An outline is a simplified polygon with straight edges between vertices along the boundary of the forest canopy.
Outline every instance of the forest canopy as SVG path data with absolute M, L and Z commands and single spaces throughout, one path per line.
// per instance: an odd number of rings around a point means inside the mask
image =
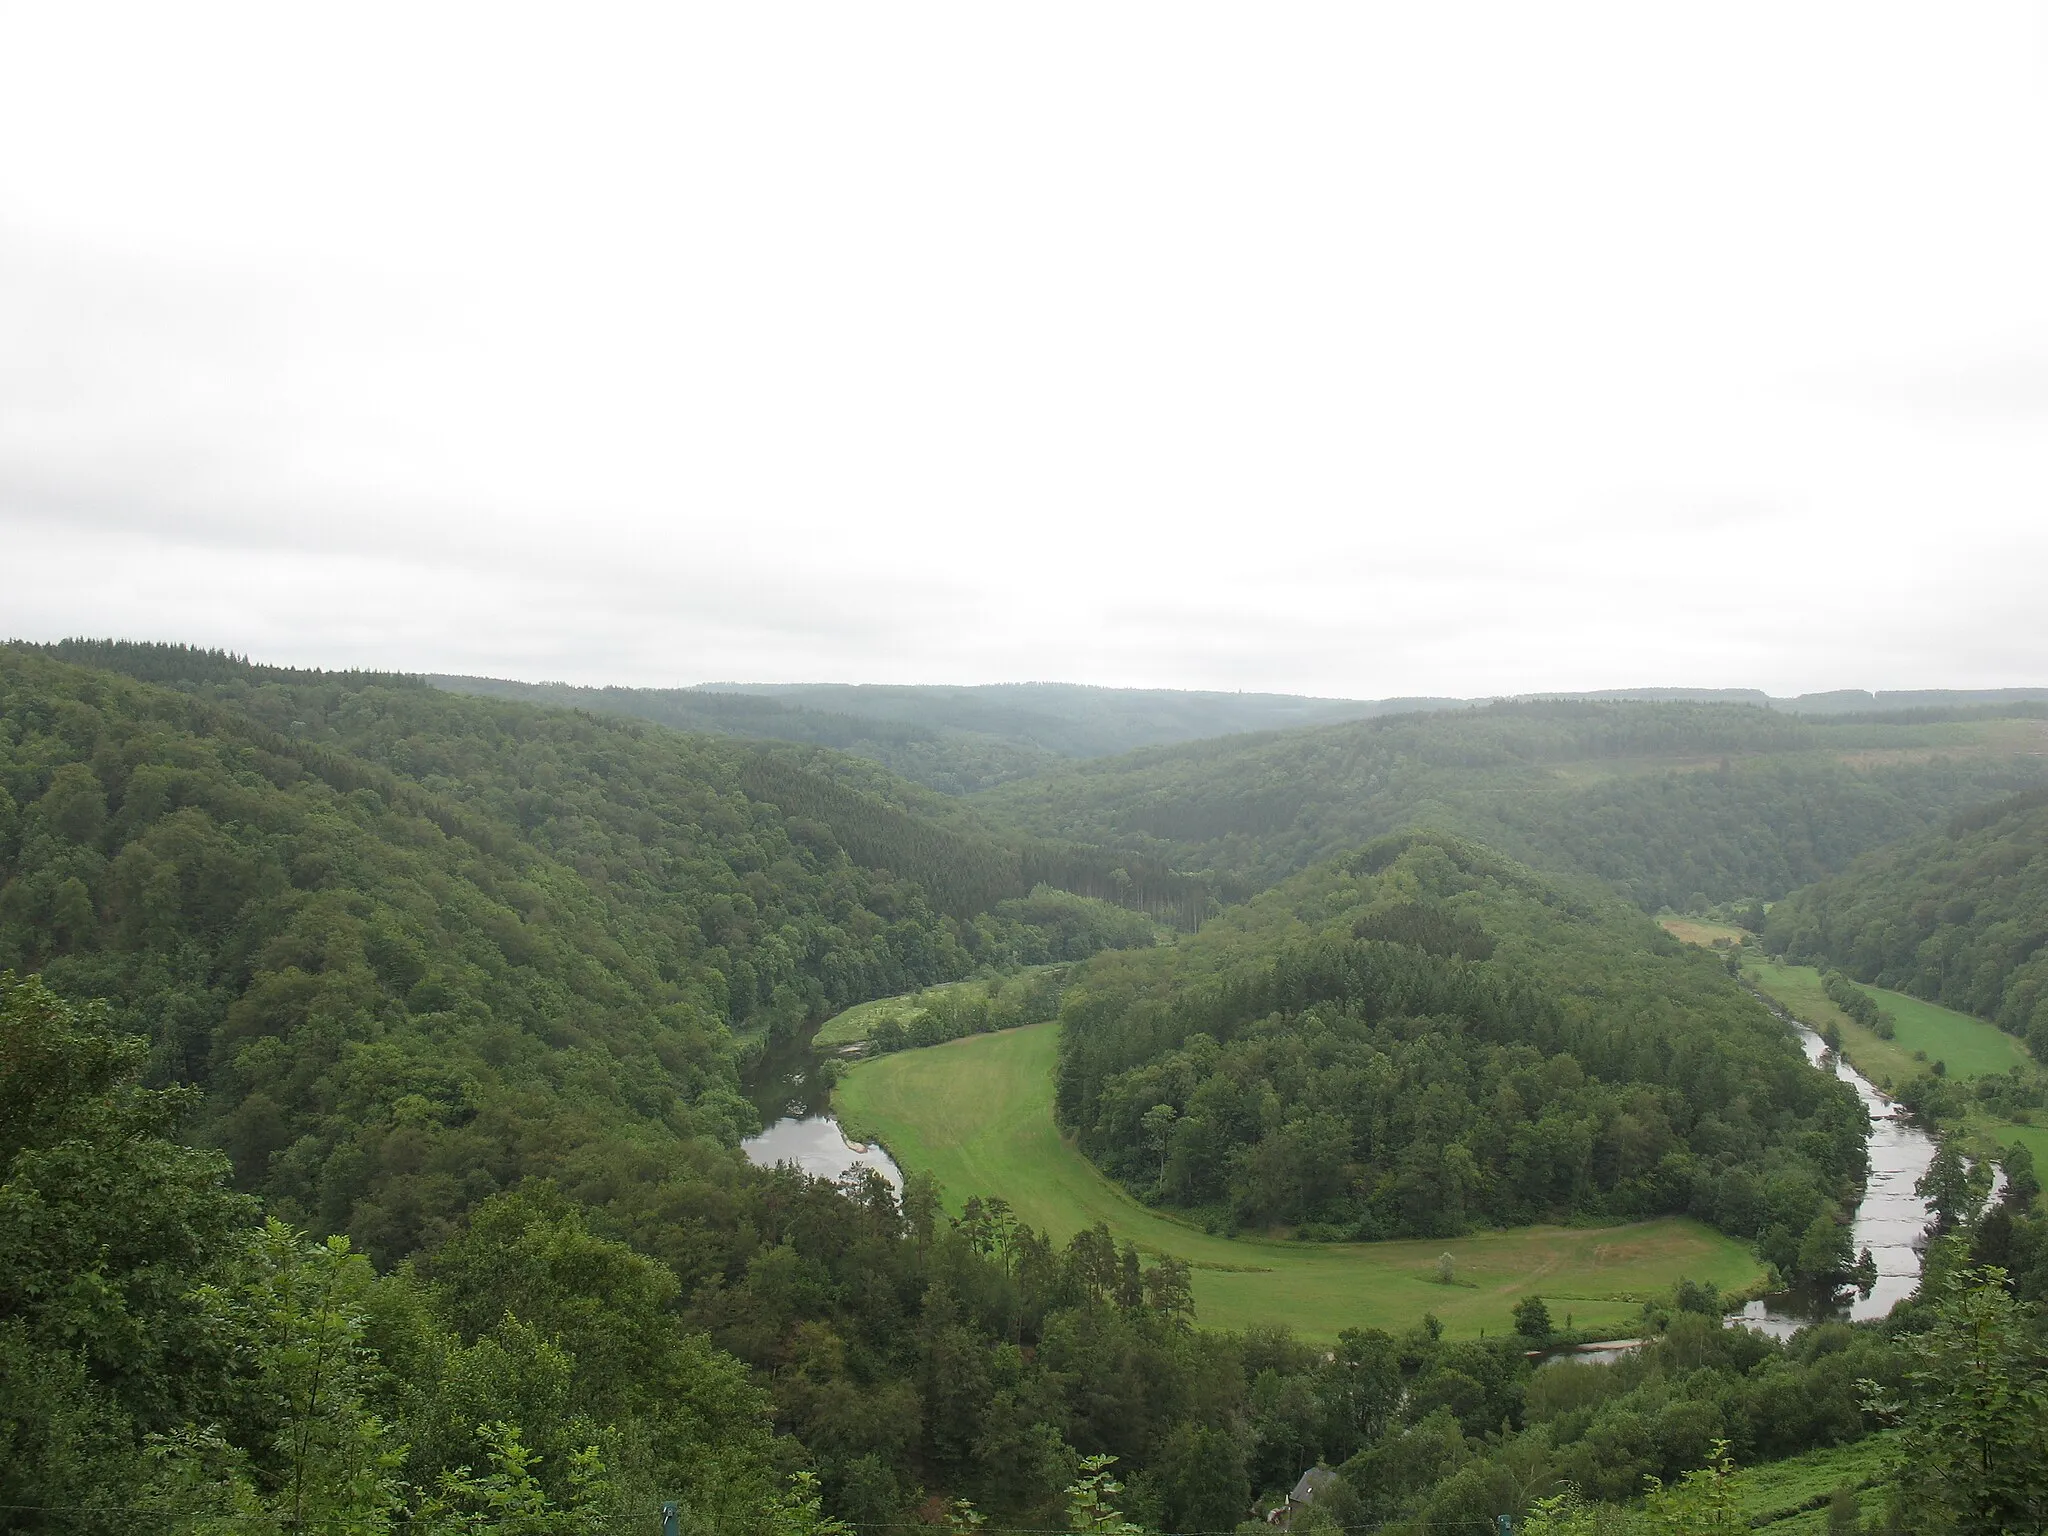
M 1193 743 L 1060 768 L 972 797 L 990 819 L 1157 859 L 1178 869 L 1207 873 L 1224 899 L 1237 900 L 1315 862 L 1388 833 L 1421 826 L 1459 833 L 1552 873 L 1596 879 L 1649 912 L 1780 894 L 1834 872 L 1880 844 L 1941 825 L 1954 812 L 2042 782 L 2048 767 L 2009 721 L 1898 723 L 1812 719 L 1745 704 L 1555 701 L 1496 705 Z
M 1792 1274 L 1814 1223 L 1837 1224 L 1864 1171 L 1865 1115 L 1849 1087 L 1810 1069 L 1789 1033 L 1708 954 L 1681 946 L 1617 903 L 1588 901 L 1497 855 L 1439 833 L 1387 838 L 1284 883 L 1174 948 L 1097 957 L 1064 1001 L 1057 1108 L 1086 1151 L 1135 1192 L 1235 1226 L 1282 1224 L 1350 1238 L 1453 1235 L 1472 1226 L 1689 1212 L 1759 1244 L 1765 1256 Z
M 202 1087 L 201 1136 L 229 1153 L 237 1180 L 288 1221 L 349 1236 L 382 1261 L 413 1251 L 465 1209 L 523 1177 L 623 1155 L 623 1146 L 732 1145 L 755 1121 L 736 1089 L 732 1031 L 784 1028 L 861 1001 L 1113 940 L 1116 924 L 1029 894 L 1058 860 L 971 827 L 942 823 L 743 744 L 694 739 L 640 724 L 473 699 L 360 675 L 310 677 L 230 668 L 186 693 L 0 648 L 0 966 L 35 972 L 67 999 L 109 999 L 117 1027 L 149 1042 L 149 1080 Z
M 1989 1020 L 2028 1040 L 2037 1057 L 2048 1062 L 2048 792 L 2033 791 L 1960 813 L 1940 829 L 1873 852 L 1836 877 L 1800 890 L 1771 909 L 1764 942 L 1796 962 L 1828 961 L 1864 982 L 1916 995 Z

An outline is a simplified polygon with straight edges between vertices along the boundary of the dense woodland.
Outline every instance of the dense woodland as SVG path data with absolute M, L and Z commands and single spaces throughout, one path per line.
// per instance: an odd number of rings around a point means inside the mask
M 14 651 L 0 651 L 0 967 L 37 972 L 66 998 L 109 1000 L 118 1026 L 150 1042 L 150 1080 L 204 1089 L 203 1132 L 281 1218 L 350 1236 L 380 1261 L 410 1252 L 479 1199 L 530 1174 L 605 1162 L 648 1133 L 733 1139 L 753 1122 L 735 1084 L 730 1031 L 789 1027 L 859 1001 L 1084 946 L 1092 930 L 1068 902 L 1033 903 L 1019 848 L 936 824 L 778 761 L 768 774 L 755 750 L 577 714 L 490 703 L 381 679 L 234 678 L 194 696 Z M 886 867 L 941 873 L 936 892 Z
M 2038 1058 L 2048 1062 L 2048 794 L 2037 790 L 1960 813 L 1936 831 L 1872 852 L 1836 878 L 1822 881 L 1777 904 L 1770 913 L 1766 942 L 1795 960 L 1833 963 L 1860 980 L 1926 998 L 1993 1021 L 2027 1040 Z
M 1294 878 L 1178 947 L 1103 959 L 1070 991 L 1065 1007 L 1057 1106 L 1087 1151 L 1140 1194 L 1208 1213 L 1212 1222 L 1302 1225 L 1329 1237 L 1449 1236 L 1480 1226 L 1690 1212 L 1747 1239 L 1784 1272 L 1829 1277 L 1850 1266 L 1843 1206 L 1864 1178 L 1865 1117 L 1849 1086 L 1810 1070 L 1791 1036 L 1706 953 L 1685 948 L 1616 902 L 1589 903 L 1486 851 L 1442 835 L 1407 834 Z
M 1956 811 L 2043 781 L 2048 761 L 1995 734 L 2009 723 L 1985 721 L 1936 725 L 1814 720 L 1750 706 L 1576 702 L 1504 705 L 1190 744 L 1059 769 L 974 798 L 990 818 L 1153 857 L 1180 869 L 1210 872 L 1223 895 L 1236 900 L 1333 854 L 1412 825 L 1459 832 L 1544 870 L 1590 876 L 1651 912 L 1750 897 L 1769 899 L 1845 867 L 1862 852 L 1939 825 Z
M 897 775 L 946 793 L 962 794 L 1032 775 L 1062 760 L 1106 756 L 1148 746 L 1246 731 L 1299 726 L 1384 713 L 1401 703 L 1311 699 L 1294 696 L 1097 688 L 1052 683 L 966 687 L 896 687 L 872 685 L 759 686 L 725 685 L 680 689 L 592 688 L 437 675 L 434 685 L 462 692 L 648 719 L 681 730 L 794 741 L 830 747 L 881 763 Z
M 1518 706 L 1164 749 L 964 803 L 823 747 L 677 734 L 649 722 L 456 695 L 401 676 L 305 673 L 174 647 L 0 648 L 0 1393 L 0 1531 L 639 1533 L 674 1498 L 687 1531 L 806 1536 L 856 1529 L 1229 1532 L 1318 1463 L 1337 1472 L 1296 1530 L 1476 1531 L 1505 1511 L 1546 1532 L 1729 1531 L 1719 1467 L 1885 1435 L 1890 1530 L 2038 1531 L 2048 1524 L 2043 1339 L 2048 1237 L 2030 1164 L 2009 1154 L 2005 1195 L 1980 1214 L 1961 1151 L 1945 1147 L 1927 1286 L 1885 1325 L 1811 1328 L 1789 1345 L 1718 1327 L 1718 1297 L 1688 1284 L 1644 1310 L 1662 1341 L 1619 1367 L 1531 1366 L 1564 1311 L 1524 1297 L 1514 1339 L 1449 1341 L 1432 1325 L 1350 1320 L 1335 1351 L 1202 1327 L 1183 1271 L 1089 1231 L 1058 1248 L 982 1199 L 950 1219 L 930 1181 L 827 1183 L 748 1164 L 736 1144 L 757 1122 L 735 1072 L 748 1043 L 864 999 L 1053 960 L 1071 963 L 1019 993 L 1062 1012 L 1061 1109 L 1090 1153 L 1137 1194 L 1211 1220 L 1338 1238 L 1688 1210 L 1748 1238 L 1784 1273 L 1837 1277 L 1864 1147 L 1853 1108 L 1707 954 L 1683 950 L 1627 908 L 1664 888 L 1765 896 L 1900 829 L 1920 833 L 2028 774 L 1952 721 L 1953 758 L 1844 765 L 1836 751 L 1931 745 L 1922 725 L 1812 723 L 1701 704 Z M 1271 823 L 1239 824 L 1246 764 L 1269 770 Z M 1959 846 L 2028 815 L 2018 804 L 1949 827 Z M 1116 820 L 1137 805 L 1191 819 L 1173 836 Z M 1989 902 L 1996 858 L 1942 899 Z M 1468 836 L 1351 834 L 1432 819 Z M 1113 787 L 1058 823 L 1051 807 L 1089 784 Z M 1142 910 L 1203 931 L 1161 946 Z

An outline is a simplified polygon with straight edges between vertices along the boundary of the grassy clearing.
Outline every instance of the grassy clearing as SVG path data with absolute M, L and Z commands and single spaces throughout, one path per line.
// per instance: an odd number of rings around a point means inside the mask
M 875 1026 L 885 1019 L 903 1018 L 921 1007 L 921 994 L 908 994 L 865 1002 L 845 1010 L 824 1022 L 815 1038 L 814 1045 L 822 1050 L 864 1041 Z
M 2028 1066 L 2032 1059 L 2024 1043 L 1989 1023 L 1901 993 L 1869 986 L 1863 989 L 1896 1017 L 1896 1037 L 1888 1042 L 1848 1018 L 1826 997 L 1817 968 L 1761 963 L 1745 966 L 1745 972 L 1759 987 L 1800 1018 L 1818 1026 L 1831 1022 L 1840 1026 L 1850 1061 L 1872 1081 L 1902 1081 L 1917 1075 L 1936 1059 L 1945 1062 L 1949 1076 L 1965 1078 L 2008 1071 L 2014 1065 Z M 1925 1062 L 1915 1058 L 1914 1051 L 1925 1052 Z
M 1750 936 L 1743 930 L 1734 926 L 1702 919 L 1678 917 L 1664 917 L 1657 920 L 1665 930 L 1681 941 L 1703 947 L 1712 947 L 1718 943 L 1737 944 L 1745 942 Z
M 1950 1076 L 1964 1078 L 2007 1071 L 2013 1066 L 2030 1064 L 2032 1055 L 2020 1041 L 1991 1024 L 1903 994 L 1876 987 L 1864 988 L 1897 1019 L 1896 1037 L 1888 1042 L 1842 1013 L 1823 992 L 1818 969 L 1755 962 L 1744 967 L 1744 976 L 1799 1018 L 1819 1028 L 1833 1022 L 1841 1032 L 1844 1053 L 1855 1068 L 1883 1089 L 1919 1076 L 1935 1060 L 1945 1061 Z M 2018 1141 L 2028 1147 L 2038 1165 L 2048 1166 L 2048 1126 L 2016 1124 L 1972 1107 L 1963 1126 L 1977 1153 Z M 1925 1051 L 1926 1061 L 1915 1058 L 1914 1051 Z
M 1025 967 L 999 977 L 973 979 L 934 986 L 921 991 L 875 1000 L 854 1006 L 825 1021 L 814 1040 L 818 1048 L 827 1050 L 864 1041 L 878 1023 L 886 1019 L 907 1019 L 934 1001 L 960 996 L 986 996 L 993 1000 L 1019 997 L 1029 988 L 1031 979 L 1051 970 L 1067 968 L 1062 965 L 1049 964 Z
M 837 1091 L 837 1108 L 853 1134 L 879 1137 L 904 1168 L 936 1175 L 954 1211 L 969 1194 L 1003 1195 L 1022 1220 L 1061 1241 L 1098 1220 L 1148 1253 L 1174 1253 L 1193 1264 L 1198 1316 L 1209 1325 L 1239 1329 L 1255 1324 L 1285 1324 L 1307 1339 L 1330 1340 L 1345 1326 L 1405 1327 L 1432 1311 L 1458 1336 L 1507 1333 L 1513 1304 L 1528 1293 L 1544 1295 L 1560 1323 L 1569 1313 L 1578 1327 L 1627 1330 L 1638 1318 L 1640 1300 L 1686 1276 L 1736 1290 L 1757 1280 L 1761 1268 L 1744 1247 L 1696 1222 L 1673 1218 L 1603 1229 L 1526 1228 L 1449 1240 L 1330 1245 L 1214 1236 L 1135 1202 L 1062 1139 L 1053 1121 L 1051 1103 L 1057 1024 L 1042 1024 L 894 1054 L 854 1066 Z M 1446 1252 L 1455 1260 L 1457 1284 L 1436 1281 L 1438 1258 Z
M 1866 1521 L 1882 1510 L 1882 1493 L 1877 1487 L 1886 1477 L 1885 1459 L 1893 1437 L 1880 1433 L 1846 1446 L 1833 1447 L 1738 1471 L 1733 1482 L 1739 1510 L 1746 1519 L 1775 1536 L 1803 1536 L 1808 1531 L 1825 1532 L 1827 1517 L 1823 1502 L 1843 1484 L 1861 1490 Z

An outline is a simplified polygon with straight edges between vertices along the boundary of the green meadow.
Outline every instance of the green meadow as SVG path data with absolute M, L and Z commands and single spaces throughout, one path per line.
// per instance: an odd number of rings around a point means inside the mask
M 1945 1064 L 1948 1076 L 1962 1078 L 2005 1073 L 2015 1066 L 2033 1070 L 2032 1056 L 2021 1041 L 1990 1023 L 1899 992 L 1871 986 L 1862 988 L 1897 1019 L 1895 1038 L 1888 1041 L 1845 1015 L 1825 994 L 1818 969 L 1756 961 L 1744 967 L 1744 976 L 1795 1016 L 1819 1029 L 1831 1023 L 1840 1030 L 1844 1051 L 1853 1066 L 1881 1088 L 1902 1083 L 1927 1070 L 1936 1060 Z M 1974 1109 L 1967 1120 L 1972 1136 L 2003 1144 L 2017 1141 L 2026 1145 L 2040 1164 L 2048 1165 L 2048 1127 L 2017 1124 Z
M 1617 1331 L 1635 1325 L 1641 1300 L 1685 1276 L 1737 1290 L 1758 1280 L 1762 1269 L 1746 1247 L 1696 1222 L 1674 1217 L 1610 1228 L 1523 1228 L 1445 1240 L 1328 1244 L 1214 1235 L 1141 1205 L 1104 1176 L 1059 1134 L 1051 1112 L 1057 1024 L 1046 1023 L 885 1056 L 853 1066 L 836 1091 L 836 1106 L 850 1134 L 879 1138 L 905 1170 L 934 1174 L 955 1212 L 969 1195 L 1003 1196 L 1023 1221 L 1060 1241 L 1098 1221 L 1148 1254 L 1175 1254 L 1192 1264 L 1198 1319 L 1223 1328 L 1284 1324 L 1306 1339 L 1329 1340 L 1347 1326 L 1406 1327 L 1432 1311 L 1455 1336 L 1507 1333 L 1512 1305 L 1527 1294 L 1543 1295 L 1559 1323 Z M 1439 1259 L 1448 1252 L 1454 1263 L 1455 1283 L 1438 1281 Z

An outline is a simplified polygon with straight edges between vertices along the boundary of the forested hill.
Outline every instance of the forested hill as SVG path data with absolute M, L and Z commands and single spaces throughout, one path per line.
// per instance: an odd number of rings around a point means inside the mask
M 1139 1193 L 1231 1222 L 1296 1224 L 1326 1237 L 1450 1236 L 1472 1225 L 1689 1212 L 1747 1238 L 1786 1272 L 1845 1265 L 1841 1204 L 1863 1175 L 1866 1117 L 1847 1085 L 1810 1069 L 1792 1037 L 1705 952 L 1686 949 L 1616 901 L 1589 902 L 1490 852 L 1439 833 L 1392 837 L 1295 877 L 1169 950 L 1097 957 L 1064 1004 L 1056 1108 L 1090 1155 Z
M 1067 766 L 972 797 L 991 819 L 1130 851 L 1185 870 L 1209 871 L 1226 897 L 1243 896 L 1348 847 L 1402 827 L 1431 826 L 1463 833 L 1546 870 L 1597 877 L 1647 910 L 1781 893 L 1841 869 L 1871 848 L 1940 825 L 1951 813 L 2048 780 L 2048 725 L 2036 718 L 1887 722 L 1811 719 L 1753 706 L 1704 703 L 1554 701 L 1505 704 L 1186 744 Z
M 1240 732 L 1329 722 L 1457 701 L 1352 701 L 1280 695 L 1104 688 L 1054 683 L 973 686 L 791 685 L 724 684 L 676 689 L 594 687 L 437 675 L 430 682 L 447 690 L 645 718 L 682 730 L 794 741 L 835 748 L 880 762 L 897 774 L 948 793 L 965 793 L 1033 774 L 1065 760 L 1104 756 L 1147 746 Z
M 2035 790 L 1960 814 L 1940 829 L 1870 853 L 1836 877 L 1797 892 L 1771 909 L 1765 942 L 1792 959 L 1832 963 L 1860 980 L 1911 993 L 1991 1020 L 2028 1039 L 2037 1056 L 2048 1061 L 2048 791 Z
M 994 838 L 953 801 L 950 824 L 918 815 L 924 793 L 860 762 L 683 736 L 639 723 L 470 699 L 391 679 L 218 666 L 184 693 L 0 647 L 0 968 L 39 972 L 62 996 L 111 999 L 117 1027 L 150 1040 L 150 1078 L 206 1089 L 202 1136 L 232 1154 L 240 1182 L 288 1219 L 353 1235 L 381 1257 L 408 1253 L 462 1209 L 524 1175 L 620 1157 L 620 1141 L 676 1146 L 698 1135 L 729 1145 L 753 1116 L 735 1092 L 728 1025 L 772 1026 L 954 976 L 1044 942 L 1003 909 L 1042 875 L 1089 875 L 1085 855 Z

